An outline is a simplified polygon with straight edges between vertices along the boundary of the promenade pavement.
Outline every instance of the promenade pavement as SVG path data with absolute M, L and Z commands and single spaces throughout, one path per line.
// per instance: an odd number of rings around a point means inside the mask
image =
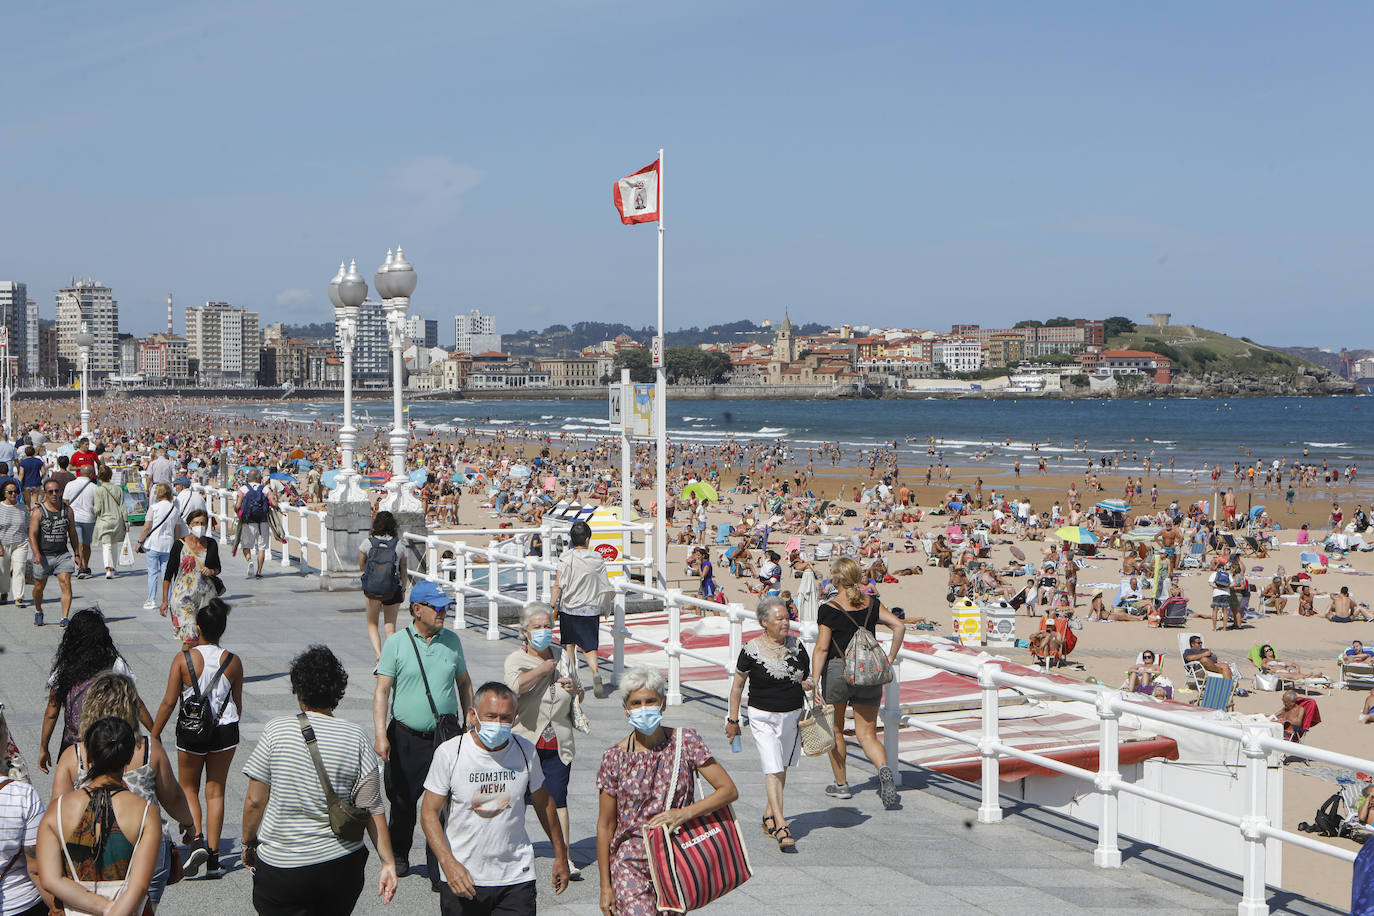
M 787 805 L 798 852 L 785 856 L 761 832 L 762 780 L 750 738 L 735 755 L 723 736 L 720 700 L 689 695 L 688 703 L 668 711 L 667 723 L 697 728 L 735 779 L 742 792 L 737 808 L 757 874 L 743 887 L 708 909 L 716 913 L 842 912 L 852 907 L 876 913 L 960 914 L 1021 912 L 1138 914 L 1235 912 L 1235 896 L 1215 896 L 1148 874 L 1130 859 L 1122 870 L 1095 870 L 1084 847 L 1023 825 L 1020 818 L 989 826 L 976 825 L 972 809 L 938 792 L 912 788 L 927 779 L 907 768 L 901 810 L 883 811 L 868 764 L 852 759 L 850 780 L 858 790 L 852 801 L 831 800 L 822 793 L 831 776 L 824 760 L 804 759 L 787 784 Z M 358 593 L 320 592 L 316 578 L 268 564 L 263 580 L 245 580 L 243 560 L 226 557 L 226 598 L 233 608 L 223 645 L 242 656 L 246 672 L 241 745 L 228 786 L 222 857 L 230 871 L 222 880 L 191 879 L 169 889 L 161 914 L 251 913 L 251 875 L 239 866 L 237 838 L 245 787 L 241 764 L 269 718 L 297 712 L 286 675 L 290 658 L 312 643 L 326 643 L 347 665 L 351 682 L 338 714 L 371 729 L 372 659 Z M 56 602 L 45 602 L 49 626 L 34 629 L 31 610 L 0 607 L 0 692 L 8 721 L 46 798 L 51 780 L 36 769 L 45 681 L 60 634 Z M 540 910 L 549 913 L 599 913 L 594 841 L 595 775 L 602 751 L 629 728 L 615 696 L 586 703 L 594 732 L 579 738 L 570 794 L 574 860 L 587 876 L 556 898 L 550 890 L 548 858 L 539 859 Z M 99 604 L 151 710 L 160 702 L 176 647 L 168 623 L 155 612 L 141 610 L 146 586 L 142 570 L 122 570 L 119 579 L 75 581 L 75 608 Z M 358 913 L 433 913 L 439 908 L 419 865 L 386 908 L 375 898 L 376 860 L 372 854 Z M 460 631 L 474 682 L 500 677 L 503 658 L 518 645 L 508 627 L 499 641 L 488 641 L 482 629 Z M 532 815 L 528 819 L 538 854 L 548 856 L 548 845 Z M 422 864 L 419 830 L 411 860 Z

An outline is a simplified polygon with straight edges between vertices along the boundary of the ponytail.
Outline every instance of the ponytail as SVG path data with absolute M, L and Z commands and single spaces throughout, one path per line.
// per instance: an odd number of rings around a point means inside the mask
M 838 590 L 842 591 L 847 602 L 857 608 L 865 603 L 865 596 L 859 587 L 863 580 L 862 569 L 854 559 L 847 557 L 841 557 L 833 561 L 831 567 L 831 582 Z

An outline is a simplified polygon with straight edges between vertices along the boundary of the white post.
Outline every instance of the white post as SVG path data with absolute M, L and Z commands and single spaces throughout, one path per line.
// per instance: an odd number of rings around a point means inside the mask
M 629 524 L 632 505 L 632 452 L 633 444 L 630 434 L 629 425 L 626 421 L 626 413 L 630 406 L 632 389 L 629 368 L 624 368 L 621 373 L 621 491 L 622 524 Z M 633 541 L 632 534 L 627 537 L 632 545 Z
M 440 571 L 439 552 L 437 539 L 431 535 L 427 535 L 425 539 L 426 553 L 426 567 L 429 576 L 436 581 L 441 580 Z
M 290 565 L 290 523 L 291 513 L 288 508 L 283 508 L 281 512 L 281 517 L 283 533 L 283 537 L 281 545 L 282 554 L 280 564 L 282 568 L 289 569 Z
M 885 687 L 882 713 L 883 725 L 883 741 L 887 764 L 897 778 L 897 785 L 901 786 L 899 751 L 901 712 L 900 690 L 901 686 L 901 669 L 902 661 L 899 657 L 893 665 L 893 678 Z
M 1000 767 L 996 747 L 1000 740 L 999 729 L 999 685 L 994 677 L 1001 672 L 1000 665 L 985 664 L 980 666 L 978 679 L 981 690 L 981 715 L 982 733 L 978 747 L 981 757 L 981 802 L 978 811 L 978 822 L 986 824 L 1002 821 L 1003 812 L 1000 806 Z
M 497 599 L 499 591 L 498 585 L 500 572 L 499 554 L 491 550 L 487 554 L 488 588 L 487 592 L 488 602 L 488 616 L 486 636 L 486 640 L 499 640 L 500 636 L 499 627 L 499 603 Z
M 658 345 L 659 363 L 656 368 L 654 418 L 656 449 L 656 495 L 657 505 L 656 520 L 655 561 L 658 588 L 667 589 L 667 561 L 666 510 L 667 496 L 666 373 L 663 365 L 665 353 L 664 300 L 664 230 L 663 211 L 664 189 L 664 151 L 660 149 L 658 159 L 659 166 L 658 185 L 658 266 L 657 289 Z M 679 697 L 669 702 L 681 702 L 676 676 L 669 688 Z
M 614 602 L 613 649 L 613 680 L 618 686 L 623 675 L 625 663 L 624 659 L 626 600 L 626 594 L 622 580 L 614 582 L 616 590 Z
M 667 643 L 667 651 L 669 663 L 668 692 L 667 701 L 669 705 L 678 705 L 682 703 L 681 683 L 681 610 L 680 599 L 683 593 L 677 589 L 669 589 L 666 601 L 669 617 L 669 631 Z
M 1095 787 L 1100 795 L 1102 804 L 1098 832 L 1098 843 L 1094 853 L 1094 864 L 1101 868 L 1120 868 L 1122 859 L 1118 843 L 1118 810 L 1119 800 L 1116 783 L 1120 776 L 1118 764 L 1119 750 L 1119 713 L 1112 704 L 1121 699 L 1120 691 L 1098 694 L 1096 705 L 1100 724 L 1099 749 L 1099 768 L 1095 780 Z
M 1247 724 L 1244 728 L 1243 748 L 1246 759 L 1246 784 L 1248 793 L 1246 813 L 1241 822 L 1241 831 L 1246 843 L 1243 874 L 1243 894 L 1238 906 L 1238 916 L 1266 916 L 1269 912 L 1266 895 L 1266 841 L 1259 828 L 1271 824 L 1267 813 L 1268 791 L 1267 785 L 1268 775 L 1267 753 L 1258 740 L 1268 731 L 1263 725 Z
M 463 590 L 469 583 L 468 575 L 469 571 L 466 552 L 461 549 L 454 549 L 454 574 L 456 610 L 453 616 L 453 629 L 460 630 L 467 628 L 465 606 L 468 593 Z
M 324 514 L 320 513 L 317 518 L 319 535 L 320 539 L 317 545 L 320 561 L 319 569 L 322 579 L 328 574 L 328 562 L 327 535 Z
M 742 647 L 742 617 L 746 612 L 743 604 L 733 603 L 728 606 L 729 620 L 728 641 L 728 654 L 726 662 L 727 671 L 733 672 Z
M 538 576 L 534 564 L 534 558 L 527 556 L 524 561 L 526 584 L 526 601 L 528 605 L 539 600 L 538 589 Z

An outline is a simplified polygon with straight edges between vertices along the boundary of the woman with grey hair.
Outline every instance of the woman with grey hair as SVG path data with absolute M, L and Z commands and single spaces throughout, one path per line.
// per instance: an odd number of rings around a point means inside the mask
M 749 689 L 750 725 L 764 774 L 766 802 L 763 824 L 764 833 L 776 840 L 781 851 L 792 851 L 796 847 L 783 812 L 783 796 L 787 768 L 800 762 L 800 744 L 798 724 L 803 708 L 805 691 L 811 690 L 810 661 L 806 648 L 789 633 L 790 621 L 786 600 L 771 595 L 758 602 L 756 613 L 763 632 L 743 646 L 738 656 L 724 733 L 732 741 L 740 735 L 740 706 L 746 683 Z
M 563 835 L 571 845 L 567 796 L 571 767 L 574 756 L 574 705 L 582 701 L 584 693 L 576 674 L 576 655 L 564 653 L 561 647 L 553 643 L 553 608 L 547 604 L 535 601 L 523 610 L 520 630 L 523 644 L 507 656 L 504 665 L 504 682 L 517 695 L 517 712 L 512 731 L 535 745 L 544 778 L 544 785 L 554 800 Z M 570 860 L 570 879 L 581 880 L 580 869 Z
M 677 828 L 690 819 L 709 814 L 733 802 L 739 796 L 735 784 L 695 731 L 689 728 L 665 729 L 661 723 L 666 702 L 667 684 L 661 673 L 645 666 L 629 670 L 620 681 L 622 701 L 632 734 L 605 751 L 596 781 L 600 796 L 597 835 L 598 867 L 601 881 L 600 908 L 606 916 L 653 916 L 658 912 L 642 831 L 643 826 Z M 698 773 L 714 790 L 704 798 L 694 801 L 694 778 Z M 674 759 L 680 744 L 683 758 L 676 784 L 669 786 L 675 772 Z

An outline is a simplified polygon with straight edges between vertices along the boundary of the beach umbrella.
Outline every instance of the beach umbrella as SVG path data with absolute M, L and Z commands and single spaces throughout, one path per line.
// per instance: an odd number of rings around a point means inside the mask
M 1095 544 L 1098 539 L 1095 534 L 1083 527 L 1070 525 L 1061 527 L 1054 532 L 1056 536 L 1067 542 L 1079 544 Z
M 297 447 L 290 452 L 287 459 L 304 459 L 306 454 L 303 449 Z
M 513 477 L 526 477 L 530 475 L 530 470 L 527 466 L 521 465 L 512 465 L 508 471 L 509 475 Z
M 1117 499 L 1108 499 L 1096 503 L 1095 507 L 1103 510 L 1123 513 L 1129 511 L 1129 506 L 1126 501 Z
M 464 466 L 463 473 L 467 475 L 474 476 L 478 474 L 478 470 L 474 467 L 470 466 Z
M 377 469 L 366 476 L 368 477 L 383 482 L 389 481 L 392 476 L 391 472 L 384 469 Z
M 428 481 L 428 474 L 427 470 L 422 468 L 412 471 L 408 476 L 410 481 L 417 486 L 422 486 Z
M 293 476 L 284 472 L 277 472 L 269 475 L 269 479 L 281 481 L 296 482 Z
M 336 488 L 337 484 L 337 478 L 339 474 L 339 470 L 330 470 L 323 473 L 321 477 L 321 482 L 326 489 L 332 490 Z
M 719 502 L 719 497 L 714 487 L 708 483 L 699 481 L 688 484 L 681 492 L 681 499 L 689 499 L 695 497 L 700 500 L 708 500 L 712 502 Z
M 299 469 L 306 470 L 313 468 L 314 466 L 313 462 L 303 458 L 294 458 L 289 463 Z
M 1251 508 L 1250 513 L 1250 521 L 1253 523 L 1267 508 L 1265 505 L 1256 505 Z
M 1125 534 L 1123 539 L 1133 542 L 1144 542 L 1153 541 L 1160 529 L 1142 528 L 1136 528 Z

